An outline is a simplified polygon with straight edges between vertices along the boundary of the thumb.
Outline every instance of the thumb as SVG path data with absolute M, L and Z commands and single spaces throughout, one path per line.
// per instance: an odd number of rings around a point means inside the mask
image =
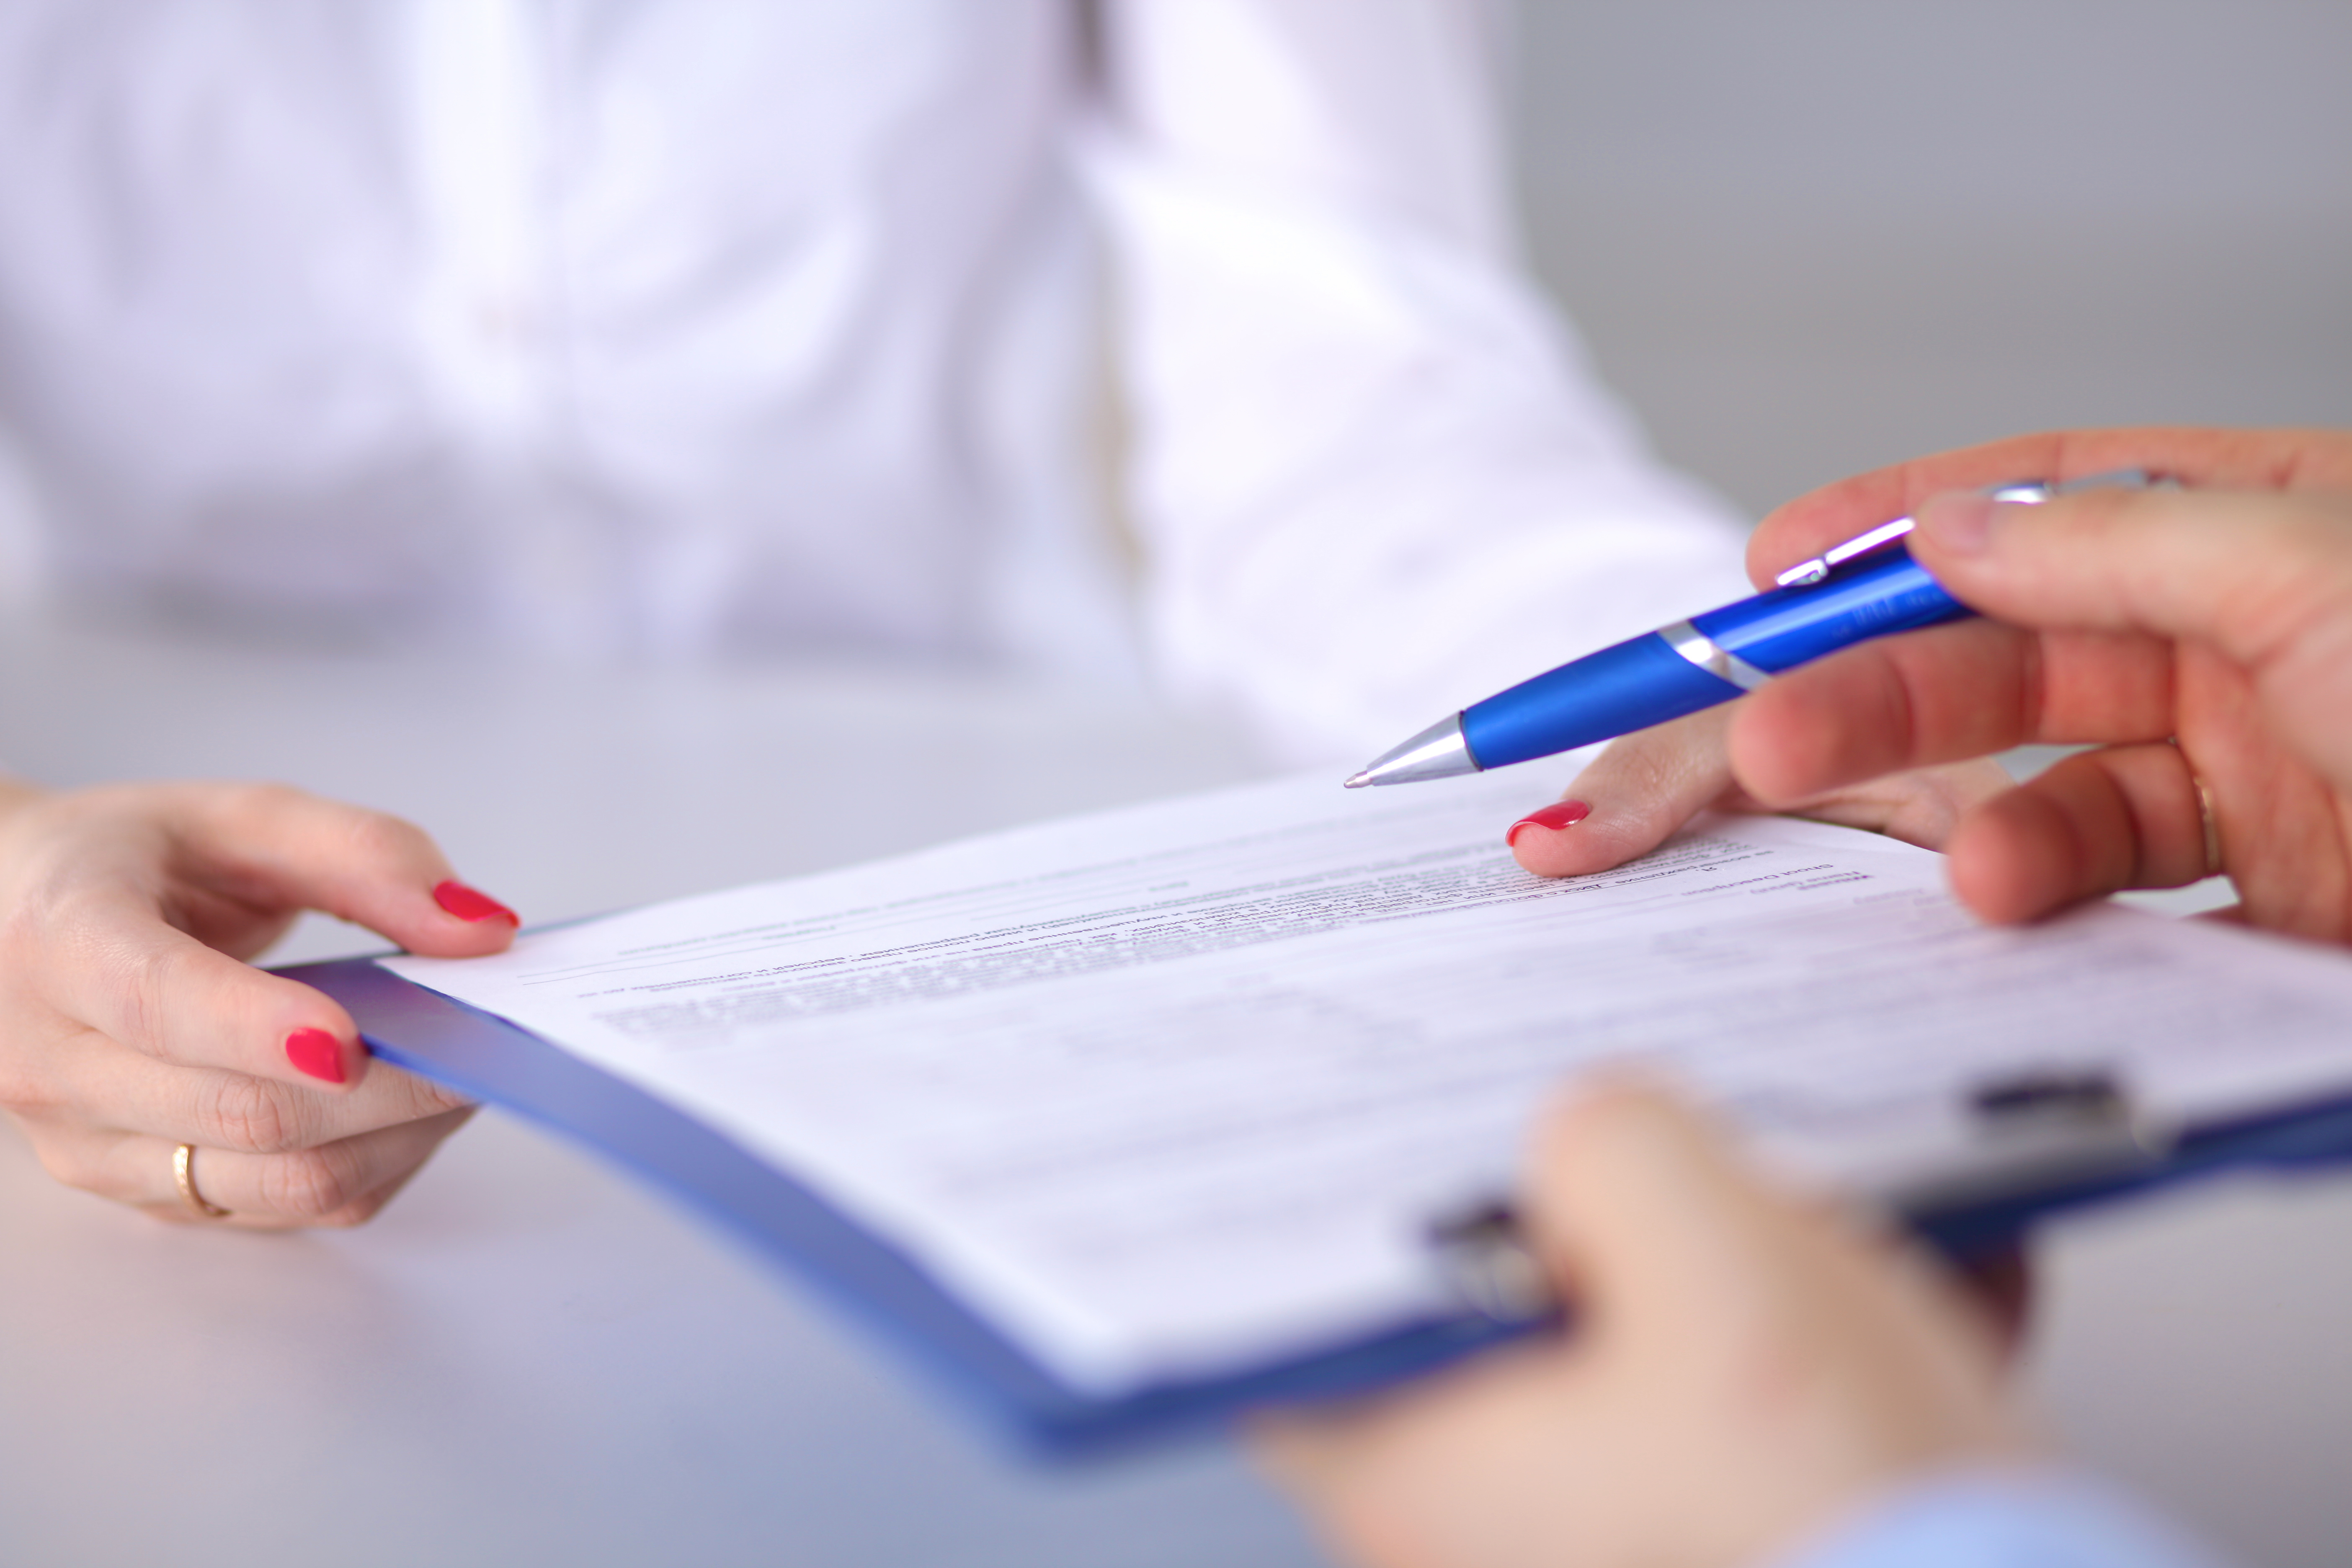
M 428 835 L 402 818 L 275 784 L 231 787 L 207 795 L 182 818 L 181 836 L 186 850 L 209 862 L 255 896 L 288 908 L 315 909 L 367 928 L 415 952 L 455 958 L 500 952 L 509 945 L 520 921 L 511 908 L 457 879 L 448 862 Z
M 1655 1088 L 1622 1082 L 1585 1090 L 1549 1117 L 1535 1141 L 1528 1180 L 1528 1205 L 1535 1240 L 1558 1277 L 1573 1283 L 1576 1303 L 1601 1322 L 1637 1325 L 1647 1331 L 1684 1332 L 1696 1310 L 1717 1312 L 1755 1294 L 1759 1281 L 1781 1271 L 1795 1218 L 1790 1208 L 1757 1181 L 1717 1129 L 1682 1101 Z
M 1556 877 L 1585 875 L 1614 868 L 1657 847 L 1697 814 L 1722 800 L 1734 785 L 1725 736 L 1737 707 L 1727 703 L 1615 739 L 1574 779 L 1566 800 L 1512 824 L 1506 841 L 1522 868 L 1538 876 Z
M 2338 782 L 2352 782 L 2352 497 L 2323 493 L 2200 490 L 2090 491 L 2036 506 L 1996 503 L 1980 495 L 1946 494 L 1922 508 L 1913 548 L 1923 564 L 1970 606 L 2015 625 L 2034 628 L 2144 632 L 2208 646 L 2248 670 L 2286 739 Z

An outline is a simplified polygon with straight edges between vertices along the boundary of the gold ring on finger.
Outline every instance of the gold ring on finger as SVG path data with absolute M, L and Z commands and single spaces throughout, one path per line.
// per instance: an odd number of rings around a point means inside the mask
M 231 1212 L 210 1203 L 202 1196 L 195 1184 L 193 1169 L 194 1145 L 183 1142 L 175 1147 L 173 1161 L 173 1176 L 179 1195 L 187 1208 L 197 1216 L 205 1219 L 227 1218 Z
M 2204 877 L 2220 875 L 2224 868 L 2217 814 L 2210 786 L 2191 766 L 2187 770 L 2199 809 L 2204 855 Z M 2181 753 L 2185 764 L 2188 759 L 2178 734 L 2167 737 L 2167 742 Z
M 2204 779 L 2191 772 L 2190 778 L 2199 806 L 2204 855 L 2204 875 L 2209 878 L 2220 874 L 2224 868 L 2218 820 L 2210 790 Z

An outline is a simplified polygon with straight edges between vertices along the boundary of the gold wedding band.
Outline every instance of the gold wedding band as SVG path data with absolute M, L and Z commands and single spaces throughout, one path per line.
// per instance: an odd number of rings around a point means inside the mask
M 173 1163 L 174 1179 L 181 1200 L 197 1216 L 207 1219 L 226 1218 L 232 1212 L 209 1203 L 202 1196 L 195 1184 L 193 1173 L 194 1145 L 182 1143 L 175 1147 Z
M 2205 781 L 2190 766 L 2187 771 L 2199 808 L 2204 854 L 2204 876 L 2209 878 L 2221 874 L 2223 868 L 2222 853 L 2217 816 L 2211 793 Z M 2177 734 L 2167 738 L 2167 742 L 2181 753 L 2185 765 L 2189 760 Z
M 2203 779 L 2192 772 L 2189 776 L 2199 805 L 2204 853 L 2204 875 L 2209 878 L 2221 873 L 2223 864 L 2218 822 L 2210 790 Z

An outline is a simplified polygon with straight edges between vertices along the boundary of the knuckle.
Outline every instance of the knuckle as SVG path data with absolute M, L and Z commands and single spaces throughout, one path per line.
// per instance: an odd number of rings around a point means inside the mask
M 401 1075 L 404 1095 L 404 1120 L 421 1120 L 470 1108 L 473 1102 L 458 1092 L 425 1078 L 403 1071 Z M 385 1070 L 380 1065 L 376 1070 Z
M 166 1022 L 175 1015 L 172 1000 L 190 984 L 191 960 L 197 949 L 176 944 L 143 946 L 116 960 L 115 989 L 121 1009 L 117 1026 L 125 1037 L 123 1043 L 166 1060 L 175 1060 L 173 1037 Z
M 0 952 L 7 966 L 0 983 L 18 1005 L 48 992 L 59 974 L 109 965 L 114 955 L 118 921 L 104 910 L 92 879 L 80 868 L 58 864 L 47 854 L 37 853 L 28 863 L 12 865 L 4 910 L 0 910 Z
M 381 812 L 353 807 L 345 831 L 349 850 L 365 864 L 404 867 L 427 853 L 429 840 L 422 829 L 402 818 Z
M 330 1145 L 278 1154 L 268 1159 L 260 1168 L 259 1193 L 266 1209 L 313 1223 L 336 1223 L 362 1196 L 357 1162 L 344 1149 Z
M 20 1118 L 39 1118 L 64 1108 L 64 1097 L 54 1079 L 33 1069 L 27 1063 L 13 1060 L 0 1060 L 0 1108 Z
M 221 784 L 198 798 L 194 806 L 194 818 L 223 842 L 234 845 L 267 844 L 274 839 L 287 821 L 299 819 L 313 797 L 290 785 L 268 780 Z
M 1623 796 L 1627 801 L 1645 804 L 1681 795 L 1694 772 L 1706 769 L 1720 750 L 1715 737 L 1714 715 L 1709 713 L 1706 726 L 1691 726 L 1687 721 L 1670 723 L 1628 736 L 1611 745 L 1594 764 L 1592 784 Z
M 319 1217 L 314 1223 L 323 1228 L 352 1228 L 366 1224 L 377 1216 L 388 1202 L 388 1194 L 372 1193 L 361 1196 Z
M 36 1131 L 32 1138 L 35 1153 L 44 1171 L 61 1185 L 105 1198 L 127 1201 L 134 1195 L 124 1191 L 121 1181 L 84 1139 L 58 1136 L 44 1136 Z
M 231 785 L 226 805 L 233 815 L 262 820 L 279 818 L 300 810 L 311 798 L 304 792 L 283 783 L 259 781 Z
M 11 889 L 7 907 L 0 911 L 0 952 L 5 952 L 12 963 L 31 959 L 41 952 L 60 928 L 53 892 L 37 878 L 17 878 Z
M 289 1090 L 269 1082 L 230 1071 L 207 1075 L 200 1089 L 195 1119 L 202 1143 L 242 1152 L 273 1154 L 299 1147 L 306 1142 L 306 1119 Z

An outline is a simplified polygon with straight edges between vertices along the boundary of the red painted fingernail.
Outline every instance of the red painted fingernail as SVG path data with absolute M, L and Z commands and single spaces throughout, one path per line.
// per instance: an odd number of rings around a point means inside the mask
M 302 1028 L 289 1034 L 284 1047 L 287 1058 L 296 1068 L 307 1075 L 325 1082 L 340 1084 L 346 1080 L 341 1043 L 333 1034 L 319 1028 Z
M 444 910 L 462 920 L 474 921 L 500 917 L 520 927 L 520 918 L 512 910 L 477 889 L 453 879 L 443 881 L 433 889 L 434 900 Z
M 1589 804 L 1580 801 L 1570 800 L 1558 803 L 1531 813 L 1513 825 L 1507 835 L 1507 847 L 1514 846 L 1520 832 L 1531 826 L 1555 830 L 1564 829 L 1588 817 L 1592 811 Z

